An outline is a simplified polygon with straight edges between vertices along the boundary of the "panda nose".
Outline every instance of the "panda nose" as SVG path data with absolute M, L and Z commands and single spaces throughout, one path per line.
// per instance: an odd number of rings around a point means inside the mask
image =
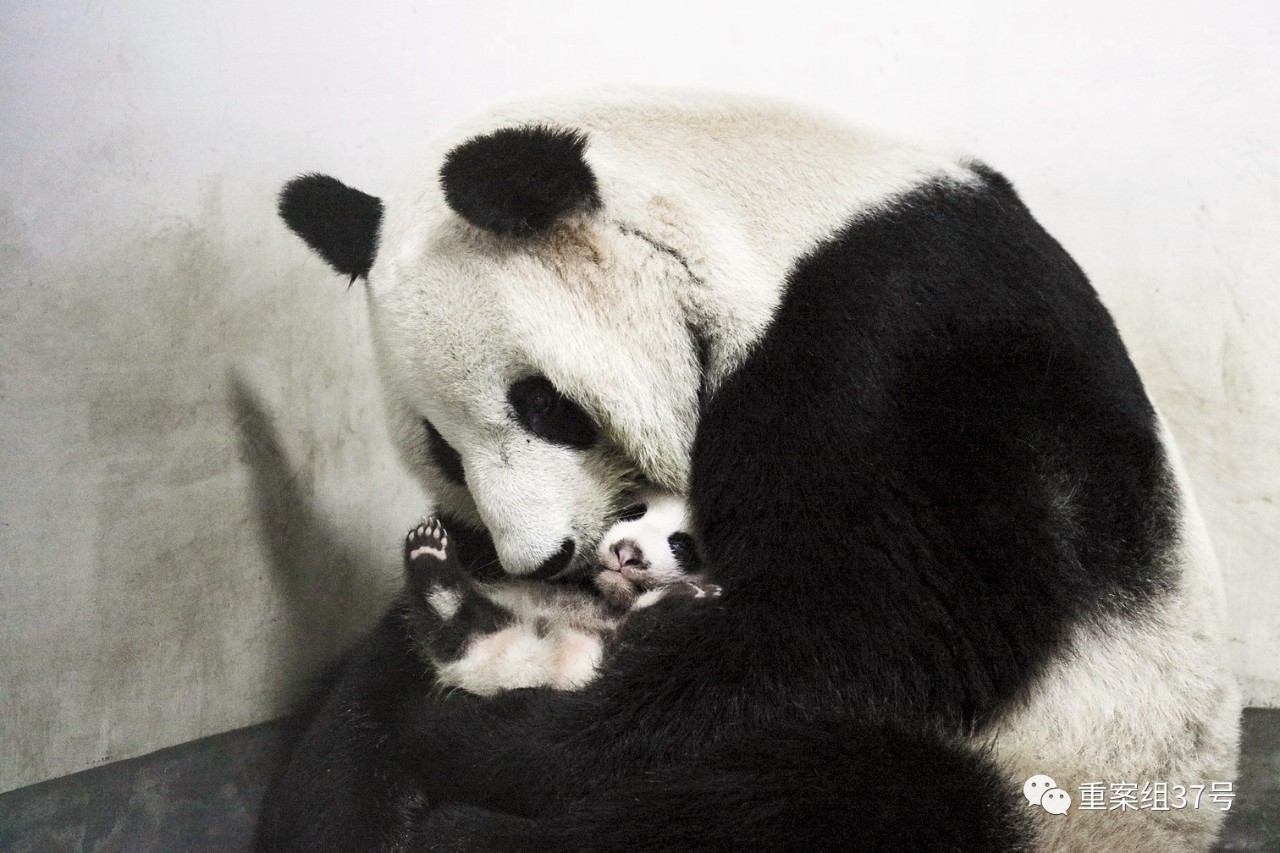
M 622 540 L 613 545 L 611 550 L 618 561 L 619 567 L 634 566 L 639 566 L 643 564 L 643 554 L 639 546 L 631 540 Z

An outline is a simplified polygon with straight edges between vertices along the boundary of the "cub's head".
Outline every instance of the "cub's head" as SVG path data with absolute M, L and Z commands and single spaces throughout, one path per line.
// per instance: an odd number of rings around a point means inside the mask
M 702 568 L 700 554 L 694 538 L 686 502 L 682 497 L 654 490 L 645 490 L 636 495 L 636 502 L 624 509 L 598 546 L 593 584 L 606 600 L 616 606 L 631 607 L 644 592 L 662 589 L 673 585 L 699 583 L 718 592 L 718 587 L 707 584 L 699 574 Z
M 451 525 L 489 534 L 501 568 L 510 576 L 560 578 L 588 568 L 603 534 L 642 485 L 684 492 L 707 350 L 695 278 L 681 252 L 647 230 L 645 216 L 626 213 L 635 198 L 616 199 L 592 162 L 592 140 L 580 130 L 534 123 L 491 128 L 442 142 L 427 156 L 427 167 L 386 203 L 326 176 L 305 175 L 284 186 L 279 207 L 285 222 L 340 274 L 367 280 L 373 330 L 394 441 Z

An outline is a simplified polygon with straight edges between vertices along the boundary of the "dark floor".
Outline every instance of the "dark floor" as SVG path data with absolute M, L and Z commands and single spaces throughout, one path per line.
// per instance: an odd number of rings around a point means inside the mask
M 283 725 L 270 723 L 195 741 L 133 759 L 116 762 L 0 795 L 0 850 L 4 853 L 32 853 L 48 851 L 127 851 L 131 853 L 174 853 L 178 851 L 248 851 L 258 807 L 270 770 L 274 766 Z
M 177 851 L 247 851 L 258 804 L 285 729 L 282 723 L 269 723 L 197 741 L 0 795 L 0 852 L 17 853 L 76 851 L 147 853 L 173 853 Z M 1280 852 L 1280 709 L 1247 709 L 1244 714 L 1241 774 L 1223 838 L 1216 850 Z

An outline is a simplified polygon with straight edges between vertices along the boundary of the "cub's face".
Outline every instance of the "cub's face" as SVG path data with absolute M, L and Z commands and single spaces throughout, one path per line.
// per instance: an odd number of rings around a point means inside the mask
M 652 490 L 645 490 L 636 495 L 636 502 L 624 509 L 598 546 L 596 554 L 596 572 L 592 582 L 608 602 L 629 607 L 640 593 L 694 579 L 701 567 L 699 552 L 691 532 L 691 522 L 684 499 L 678 496 Z

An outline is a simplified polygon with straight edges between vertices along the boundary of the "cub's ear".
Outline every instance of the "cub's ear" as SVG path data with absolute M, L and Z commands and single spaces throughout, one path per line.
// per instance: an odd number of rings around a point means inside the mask
M 287 225 L 340 274 L 350 276 L 353 282 L 358 277 L 367 277 L 375 257 L 383 209 L 380 199 L 345 185 L 332 177 L 316 174 L 306 174 L 293 179 L 284 186 L 279 196 L 278 212 Z
M 547 231 L 567 213 L 593 210 L 601 206 L 596 179 L 584 156 L 588 138 L 579 131 L 536 125 L 506 128 L 473 138 L 455 147 L 446 157 L 439 174 L 446 201 L 452 210 L 477 227 L 505 236 L 527 236 Z

